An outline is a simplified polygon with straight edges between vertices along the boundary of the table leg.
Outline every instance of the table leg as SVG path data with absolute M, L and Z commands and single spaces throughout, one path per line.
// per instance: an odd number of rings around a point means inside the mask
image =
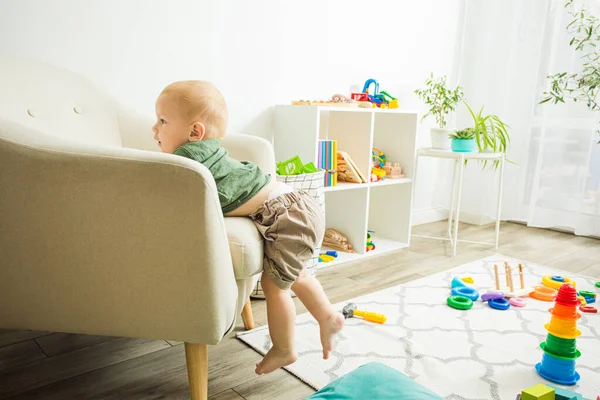
M 460 162 L 459 169 L 459 178 L 458 187 L 456 215 L 455 218 L 454 232 L 453 255 L 456 256 L 456 252 L 458 237 L 458 230 L 459 218 L 461 199 L 462 186 L 464 169 L 464 156 L 461 156 L 457 161 Z
M 500 220 L 502 200 L 503 184 L 503 180 L 505 161 L 505 157 L 503 156 L 500 162 L 500 172 L 499 185 L 497 205 L 496 227 L 495 246 L 495 250 L 498 250 L 499 240 Z
M 452 246 L 454 245 L 454 241 L 452 233 L 452 224 L 454 212 L 454 207 L 456 187 L 455 183 L 456 181 L 456 176 L 457 164 L 458 160 L 455 160 L 453 164 L 453 173 L 451 182 L 451 200 L 449 209 L 448 224 L 448 236 L 450 240 Z

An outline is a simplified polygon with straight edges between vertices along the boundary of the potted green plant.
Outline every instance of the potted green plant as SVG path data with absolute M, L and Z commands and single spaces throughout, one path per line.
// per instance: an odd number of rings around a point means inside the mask
M 483 114 L 483 105 L 477 113 L 475 113 L 466 101 L 463 101 L 469 112 L 473 120 L 473 128 L 475 135 L 475 141 L 480 152 L 506 153 L 510 140 L 510 136 L 508 132 L 509 126 L 496 115 L 492 114 L 487 115 Z
M 451 148 L 453 152 L 473 152 L 476 148 L 475 136 L 475 132 L 474 128 L 467 128 L 455 131 L 454 133 L 449 135 L 451 139 Z
M 425 81 L 425 87 L 414 91 L 424 103 L 429 106 L 428 112 L 422 117 L 421 121 L 427 117 L 432 115 L 436 118 L 437 127 L 430 130 L 432 147 L 438 149 L 450 149 L 450 141 L 448 135 L 453 133 L 453 129 L 446 129 L 447 120 L 446 116 L 452 111 L 454 111 L 456 106 L 463 96 L 462 88 L 458 85 L 454 90 L 447 89 L 446 76 L 435 78 L 433 74 Z

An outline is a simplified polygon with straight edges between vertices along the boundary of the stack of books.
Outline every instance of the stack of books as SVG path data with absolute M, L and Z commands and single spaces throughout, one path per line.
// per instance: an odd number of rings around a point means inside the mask
M 337 150 L 337 140 L 319 140 L 318 145 L 318 168 L 326 171 L 324 178 L 324 187 L 336 186 L 338 177 L 337 171 L 338 167 Z

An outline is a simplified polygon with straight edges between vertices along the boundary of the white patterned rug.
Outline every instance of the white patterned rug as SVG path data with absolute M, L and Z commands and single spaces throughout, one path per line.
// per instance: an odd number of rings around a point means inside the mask
M 478 300 L 470 311 L 455 310 L 446 305 L 450 283 L 453 277 L 473 276 L 475 288 L 488 288 L 493 286 L 493 263 L 502 265 L 505 260 L 515 267 L 520 261 L 525 267 L 525 283 L 530 286 L 541 284 L 542 275 L 562 275 L 562 271 L 502 256 L 496 255 L 443 272 L 351 300 L 363 309 L 387 314 L 387 323 L 380 325 L 356 319 L 347 319 L 331 358 L 323 361 L 317 323 L 308 313 L 298 316 L 296 322 L 296 345 L 300 356 L 298 361 L 286 369 L 317 390 L 339 377 L 370 361 L 378 361 L 393 367 L 447 399 L 513 400 L 520 391 L 538 383 L 548 383 L 535 372 L 535 364 L 541 361 L 543 353 L 538 345 L 545 340 L 547 333 L 543 326 L 551 320 L 547 310 L 554 304 L 528 298 L 527 307 L 520 309 L 513 307 L 506 311 L 495 310 Z M 600 314 L 583 314 L 577 325 L 582 334 L 577 340 L 577 348 L 583 353 L 577 361 L 577 370 L 582 379 L 570 389 L 594 400 L 600 393 Z M 237 335 L 239 338 L 263 355 L 271 346 L 266 325 Z M 578 289 L 594 291 L 594 279 L 564 272 L 564 276 L 575 279 Z M 340 310 L 347 302 L 334 305 Z

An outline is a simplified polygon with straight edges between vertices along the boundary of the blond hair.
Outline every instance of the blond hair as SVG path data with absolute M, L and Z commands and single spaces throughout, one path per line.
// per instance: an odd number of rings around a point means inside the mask
M 181 115 L 191 123 L 200 122 L 205 126 L 205 138 L 221 138 L 225 136 L 228 119 L 228 112 L 226 103 L 224 98 L 217 88 L 211 83 L 207 81 L 192 80 L 175 82 L 165 87 L 161 94 L 173 95 L 178 103 Z

